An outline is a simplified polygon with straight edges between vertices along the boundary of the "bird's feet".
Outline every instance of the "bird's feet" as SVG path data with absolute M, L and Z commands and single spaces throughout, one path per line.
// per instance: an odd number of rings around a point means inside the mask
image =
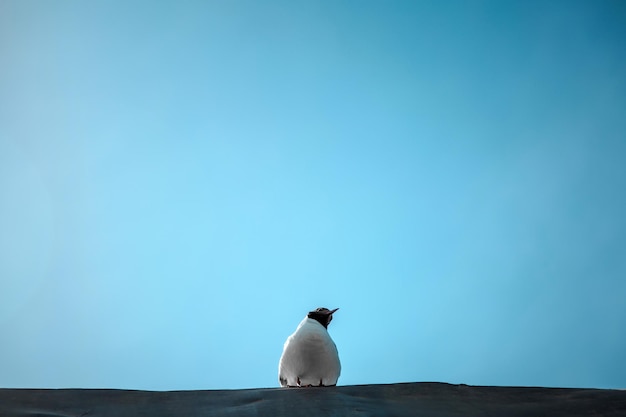
M 315 385 L 311 384 L 303 385 L 300 378 L 298 376 L 296 380 L 296 385 L 288 385 L 288 387 L 308 388 L 313 387 L 319 387 L 336 386 L 336 384 L 328 385 L 324 385 L 323 380 L 324 379 L 320 379 L 319 384 L 320 385 Z

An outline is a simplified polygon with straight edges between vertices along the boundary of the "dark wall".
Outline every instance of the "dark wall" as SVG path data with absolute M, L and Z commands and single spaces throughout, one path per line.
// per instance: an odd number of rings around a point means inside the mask
M 553 417 L 592 416 L 626 416 L 626 391 L 615 390 L 534 388 L 510 387 L 478 387 L 437 383 L 409 383 L 403 384 L 348 386 L 317 388 L 265 389 L 202 391 L 178 391 L 160 392 L 148 391 L 73 389 L 52 390 L 44 389 L 0 389 L 0 417 L 19 416 L 56 417 L 137 416 L 265 416 L 269 417 L 316 416 L 427 416 L 431 417 L 512 416 L 549 416 Z

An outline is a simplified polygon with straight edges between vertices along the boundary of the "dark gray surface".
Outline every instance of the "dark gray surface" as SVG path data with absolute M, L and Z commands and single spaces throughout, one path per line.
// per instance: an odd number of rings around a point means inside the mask
M 626 416 L 626 391 L 616 390 L 504 387 L 479 387 L 438 383 L 408 383 L 402 384 L 347 386 L 316 388 L 275 388 L 267 389 L 157 392 L 146 391 L 77 389 L 0 389 L 0 417 L 20 416 L 59 417 L 113 416 L 117 417 L 134 416 L 266 416 L 270 417 L 295 416 L 429 416 L 433 417 L 510 416 Z

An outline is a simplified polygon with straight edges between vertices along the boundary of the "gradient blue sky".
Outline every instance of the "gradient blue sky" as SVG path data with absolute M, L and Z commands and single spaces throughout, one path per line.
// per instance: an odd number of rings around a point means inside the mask
M 470 384 L 626 388 L 626 8 L 623 1 L 183 1 L 2 1 L 0 12 L 0 387 L 150 388 L 157 390 L 274 387 L 283 342 L 308 311 L 319 306 L 340 307 L 330 328 L 344 364 L 340 384 L 436 381 Z

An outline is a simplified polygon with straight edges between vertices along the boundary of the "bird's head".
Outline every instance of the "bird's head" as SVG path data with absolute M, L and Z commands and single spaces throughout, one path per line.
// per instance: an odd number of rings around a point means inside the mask
M 331 321 L 332 321 L 333 315 L 339 308 L 334 309 L 330 310 L 324 307 L 321 307 L 314 310 L 315 311 L 310 311 L 307 315 L 307 317 L 316 320 L 326 328 L 327 328 Z

